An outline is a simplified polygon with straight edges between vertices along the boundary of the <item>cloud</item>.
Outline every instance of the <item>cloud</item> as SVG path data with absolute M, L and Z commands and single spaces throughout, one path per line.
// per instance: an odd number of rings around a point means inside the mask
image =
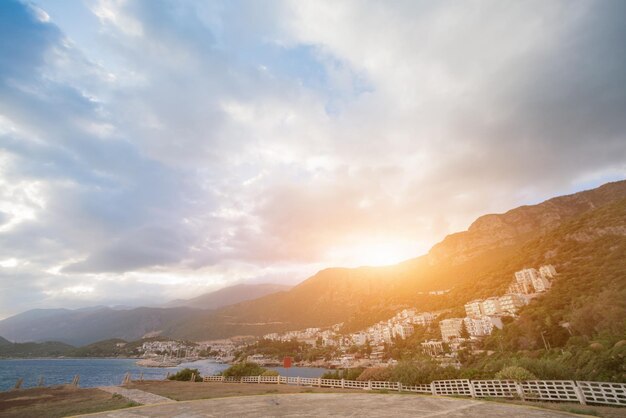
M 363 263 L 362 251 L 391 243 L 400 258 L 420 255 L 446 234 L 467 227 L 475 217 L 619 178 L 626 175 L 626 58 L 623 2 L 527 2 L 511 5 L 493 1 L 451 2 L 190 2 L 105 0 L 71 8 L 55 1 L 39 0 L 36 6 L 7 0 L 0 5 L 0 245 L 4 259 L 24 260 L 3 274 L 0 285 L 10 293 L 3 315 L 36 306 L 78 306 L 122 297 L 116 286 L 130 292 L 146 291 L 152 300 L 182 297 L 181 288 L 195 293 L 242 280 L 301 279 L 323 265 Z

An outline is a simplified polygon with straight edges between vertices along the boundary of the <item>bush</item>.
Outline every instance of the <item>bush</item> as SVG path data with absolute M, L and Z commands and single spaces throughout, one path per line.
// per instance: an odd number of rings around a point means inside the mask
M 526 369 L 522 367 L 516 366 L 510 366 L 504 368 L 495 374 L 495 378 L 501 380 L 513 380 L 517 381 L 534 380 L 536 379 L 536 376 Z
M 389 381 L 390 379 L 392 370 L 387 367 L 375 367 L 371 368 L 367 368 L 355 379 L 358 381 L 366 381 L 370 380 L 375 381 Z
M 278 371 L 274 370 L 266 370 L 260 375 L 263 376 L 277 376 L 279 375 Z
M 179 371 L 175 374 L 168 377 L 169 380 L 180 381 L 191 381 L 192 374 L 195 374 L 195 382 L 201 382 L 202 378 L 198 370 L 199 369 L 195 369 L 186 368 Z
M 245 362 L 243 363 L 238 363 L 231 366 L 227 369 L 222 372 L 222 375 L 228 377 L 256 376 L 261 375 L 268 370 L 255 363 L 251 362 Z
M 424 359 L 417 361 L 403 361 L 397 364 L 391 371 L 391 375 L 390 380 L 396 382 L 400 382 L 405 385 L 427 384 L 434 380 L 449 379 L 455 379 L 459 377 L 459 371 L 451 367 L 441 367 L 431 359 Z
M 326 372 L 320 377 L 323 379 L 328 379 L 339 380 L 343 379 L 348 380 L 356 380 L 362 373 L 364 369 L 362 368 L 352 368 L 350 369 L 344 369 Z

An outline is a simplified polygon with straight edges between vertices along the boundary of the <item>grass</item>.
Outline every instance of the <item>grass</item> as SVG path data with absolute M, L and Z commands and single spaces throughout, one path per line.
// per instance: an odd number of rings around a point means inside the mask
M 0 417 L 5 418 L 31 417 L 44 418 L 53 418 L 127 408 L 139 405 L 125 398 L 107 393 L 97 389 L 80 389 L 64 386 L 47 388 L 35 388 L 0 392 Z
M 134 382 L 127 387 L 131 389 L 137 389 L 163 396 L 172 399 L 179 401 L 218 398 L 237 396 L 246 396 L 270 394 L 305 393 L 363 393 L 363 391 L 356 389 L 352 390 L 311 387 L 307 387 L 288 385 L 274 385 L 239 383 L 200 383 L 173 381 L 146 381 L 142 382 Z

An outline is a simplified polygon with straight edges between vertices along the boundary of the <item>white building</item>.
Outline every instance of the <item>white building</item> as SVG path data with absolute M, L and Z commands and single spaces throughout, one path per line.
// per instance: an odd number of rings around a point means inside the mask
M 367 334 L 363 332 L 357 332 L 359 333 L 355 333 L 351 334 L 351 338 L 352 342 L 356 345 L 365 345 L 367 341 Z
M 444 350 L 443 349 L 443 341 L 430 340 L 429 341 L 423 342 L 421 343 L 422 349 L 422 351 L 426 354 L 434 357 L 435 356 L 439 356 L 437 355 L 443 354 Z
M 478 318 L 464 318 L 463 320 L 470 336 L 476 337 L 480 337 L 488 335 L 492 333 L 494 326 L 501 330 L 503 326 L 501 319 L 499 317 L 489 316 L 482 316 Z
M 433 322 L 436 317 L 436 315 L 432 313 L 428 312 L 423 312 L 421 313 L 416 315 L 411 318 L 411 322 L 414 324 L 423 326 L 425 327 L 429 325 Z
M 463 318 L 448 318 L 450 319 L 445 319 L 439 322 L 440 329 L 443 341 L 447 342 L 456 338 L 460 338 L 460 334 L 462 329 Z
M 500 299 L 496 297 L 492 297 L 482 301 L 481 306 L 483 315 L 491 316 L 498 315 L 503 313 L 499 300 Z
M 528 302 L 527 298 L 520 294 L 514 293 L 510 293 L 504 295 L 499 298 L 500 305 L 503 312 L 511 314 L 515 314 L 519 308 L 527 304 Z
M 552 265 L 544 265 L 539 268 L 539 272 L 541 276 L 547 279 L 550 279 L 555 277 L 557 273 L 555 267 Z
M 482 301 L 480 300 L 474 300 L 470 302 L 469 302 L 464 305 L 466 314 L 469 317 L 478 317 L 482 315 L 483 313 L 482 305 Z
M 533 280 L 532 284 L 536 292 L 544 292 L 548 290 L 551 286 L 551 282 L 546 278 L 542 276 L 538 276 Z
M 518 293 L 528 294 L 533 293 L 534 287 L 532 283 L 540 277 L 538 271 L 533 268 L 521 270 L 515 273 L 515 277 L 517 286 Z
M 408 324 L 396 324 L 393 329 L 393 332 L 395 337 L 399 337 L 403 339 L 405 339 L 412 335 L 414 332 L 414 328 L 412 325 Z

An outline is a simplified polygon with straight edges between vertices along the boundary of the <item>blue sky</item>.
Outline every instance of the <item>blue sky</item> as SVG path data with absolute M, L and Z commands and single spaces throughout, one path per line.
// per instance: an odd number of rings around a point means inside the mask
M 470 1 L 312 2 L 290 1 L 11 1 L 0 2 L 0 318 L 31 308 L 108 304 L 145 304 L 192 296 L 237 282 L 299 282 L 323 266 L 391 263 L 423 254 L 446 234 L 467 228 L 476 217 L 626 178 L 626 27 L 626 4 L 621 1 Z

